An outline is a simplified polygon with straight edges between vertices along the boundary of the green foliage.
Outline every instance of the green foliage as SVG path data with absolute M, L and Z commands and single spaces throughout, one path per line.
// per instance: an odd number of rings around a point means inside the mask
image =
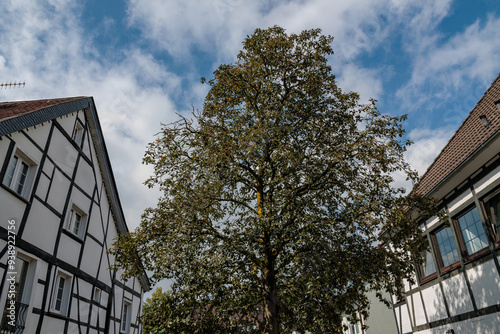
M 307 330 L 313 333 L 340 333 L 342 316 L 362 311 L 366 316 L 368 308 L 365 292 L 371 289 L 398 293 L 402 277 L 409 277 L 414 264 L 412 256 L 423 245 L 416 218 L 434 213 L 433 203 L 418 195 L 405 196 L 403 189 L 393 188 L 393 176 L 400 172 L 416 182 L 416 175 L 402 158 L 408 143 L 401 141 L 405 116 L 397 117 L 380 114 L 373 101 L 366 105 L 360 104 L 358 93 L 340 91 L 326 57 L 332 54 L 331 37 L 321 35 L 319 29 L 288 35 L 279 27 L 272 27 L 247 37 L 235 64 L 221 65 L 208 83 L 210 89 L 201 112 L 195 111 L 192 119 L 184 118 L 163 128 L 156 141 L 149 145 L 143 162 L 154 166 L 154 174 L 145 182 L 150 187 L 159 186 L 163 194 L 156 208 L 147 209 L 138 230 L 119 238 L 112 253 L 127 275 L 141 274 L 140 258 L 145 269 L 151 271 L 153 281 L 166 278 L 173 279 L 172 291 L 167 294 L 158 293 L 145 307 L 145 320 L 151 333 L 156 323 L 174 331 L 223 333 L 242 332 L 274 333 Z M 391 243 L 393 248 L 376 246 Z

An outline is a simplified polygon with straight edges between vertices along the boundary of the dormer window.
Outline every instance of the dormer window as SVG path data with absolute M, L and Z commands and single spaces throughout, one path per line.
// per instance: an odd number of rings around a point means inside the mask
M 499 113 L 500 113 L 500 100 L 495 103 L 495 104 Z
M 83 126 L 80 121 L 77 120 L 77 121 L 74 128 L 72 138 L 78 147 L 81 147 L 81 145 L 83 141 L 84 130 Z
M 480 118 L 482 122 L 484 127 L 487 128 L 488 128 L 491 123 L 489 121 L 485 115 L 481 115 L 483 116 L 480 116 Z

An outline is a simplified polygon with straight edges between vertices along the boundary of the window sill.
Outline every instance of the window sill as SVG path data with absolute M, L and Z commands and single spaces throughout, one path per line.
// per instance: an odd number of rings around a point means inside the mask
M 76 241 L 82 244 L 84 243 L 84 239 L 75 234 L 70 231 L 66 230 L 68 229 L 63 229 L 63 233 Z
M 420 284 L 424 284 L 433 280 L 437 278 L 437 273 L 434 273 L 432 274 L 420 279 Z
M 18 193 L 9 187 L 2 183 L 1 186 L 10 193 L 15 196 L 19 199 L 23 201 L 24 203 L 29 204 L 29 203 L 28 199 Z
M 461 266 L 461 262 L 457 262 L 447 267 L 441 268 L 440 272 L 443 274 L 447 273 Z
M 489 247 L 487 247 L 465 258 L 465 262 L 468 263 L 473 261 L 485 255 L 490 253 L 490 251 Z

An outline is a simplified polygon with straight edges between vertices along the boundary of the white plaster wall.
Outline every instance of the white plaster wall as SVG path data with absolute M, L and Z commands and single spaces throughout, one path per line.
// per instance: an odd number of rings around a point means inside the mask
M 113 217 L 112 216 L 110 211 L 109 224 L 109 229 L 108 227 L 106 242 L 108 247 L 111 247 L 114 242 L 115 239 L 118 235 L 118 233 L 116 229 L 116 224 Z
M 434 328 L 427 331 L 415 332 L 421 334 L 425 333 L 434 334 L 444 334 L 447 330 L 452 329 L 454 330 L 455 334 L 496 334 L 500 333 L 500 316 L 497 312 L 497 314 L 492 314 L 475 318 L 460 322 L 450 324 Z
M 43 168 L 43 172 L 44 172 L 50 177 L 52 177 L 52 174 L 54 167 L 53 163 L 50 160 L 46 159 L 42 168 Z
M 91 196 L 92 196 L 95 185 L 94 176 L 91 166 L 83 159 L 80 159 L 75 181 L 85 192 Z
M 101 291 L 101 299 L 100 304 L 101 306 L 106 307 L 108 302 L 109 296 L 109 294 L 107 292 L 103 291 Z
M 43 149 L 45 148 L 47 142 L 51 124 L 50 123 L 46 123 L 42 126 L 43 125 L 37 125 L 35 129 L 35 127 L 31 127 L 27 129 L 25 129 L 26 134 L 29 136 Z
M 413 300 L 411 295 L 407 296 L 406 298 L 408 313 L 409 317 L 410 325 L 413 326 L 415 322 L 413 311 Z
M 429 287 L 423 290 L 422 291 L 422 296 L 424 301 L 428 319 L 430 322 L 446 318 L 447 316 L 443 295 L 440 288 L 439 283 Z
M 21 133 L 16 132 L 12 134 L 12 139 L 17 145 L 16 149 L 18 149 L 34 162 L 39 165 L 41 158 L 43 154 L 26 136 Z
M 48 155 L 52 158 L 56 165 L 64 171 L 67 175 L 71 177 L 76 163 L 77 157 L 77 150 L 73 146 L 61 133 L 57 128 L 54 128 L 51 144 L 49 148 Z
M 423 303 L 419 292 L 412 294 L 412 300 L 414 304 L 415 310 L 414 308 L 415 316 L 415 322 L 416 326 L 422 325 L 426 324 L 426 319 L 423 306 Z
M 97 279 L 109 286 L 111 286 L 112 285 L 111 274 L 109 270 L 108 269 L 110 265 L 109 261 L 108 263 L 106 252 L 104 252 L 102 256 L 101 267 L 98 274 Z
M 81 296 L 89 300 L 92 300 L 93 286 L 88 282 L 82 279 L 78 279 L 78 287 L 80 295 Z
M 500 166 L 495 169 L 489 173 L 475 184 L 474 185 L 475 192 L 479 195 L 483 195 L 482 194 L 487 192 L 497 185 L 498 185 L 498 182 L 494 182 L 500 178 Z
M 90 214 L 87 218 L 88 228 L 87 233 L 91 234 L 94 237 L 102 243 L 104 242 L 104 234 L 102 225 L 101 218 L 100 208 L 96 205 L 94 205 Z
M 90 138 L 89 137 L 89 132 L 86 132 L 85 134 L 84 143 L 82 149 L 84 154 L 89 158 L 92 156 L 91 147 L 90 149 L 89 142 L 92 143 L 92 139 Z M 90 141 L 88 140 L 90 139 Z
M 48 317 L 44 317 L 43 322 L 41 329 L 41 333 L 52 334 L 63 334 L 64 330 L 65 320 L 61 319 Z M 27 332 L 25 329 L 25 332 L 30 333 L 35 333 L 35 329 L 34 328 L 32 332 Z
M 36 327 L 37 329 L 39 319 L 39 315 L 31 313 L 26 318 L 24 333 L 36 333 Z M 30 306 L 29 312 L 32 312 L 31 305 Z M 47 332 L 53 334 L 54 333 L 55 334 L 57 332 Z
M 473 307 L 468 290 L 465 279 L 462 273 L 461 273 L 443 281 L 442 282 L 443 290 L 447 301 L 450 313 L 450 316 L 453 316 L 465 313 L 473 310 Z
M 106 318 L 107 320 L 106 315 L 106 309 L 99 308 L 99 320 L 102 325 L 102 323 Z
M 68 327 L 68 331 L 65 333 L 70 334 L 74 334 L 81 333 L 81 330 L 77 324 L 70 322 L 69 321 Z
M 424 229 L 423 227 L 423 231 L 426 231 L 428 229 L 432 229 L 439 221 L 439 217 L 435 216 L 433 216 L 433 217 L 427 220 Z
M 126 283 L 125 281 L 125 285 L 131 289 L 135 288 L 134 287 L 134 282 L 136 279 L 134 278 L 129 279 Z
M 81 264 L 80 268 L 85 272 L 89 274 L 93 277 L 97 276 L 99 262 L 101 255 L 102 247 L 98 244 L 91 238 L 87 238 L 84 247 L 83 255 Z
M 0 158 L 2 162 L 5 159 L 9 145 L 10 145 L 10 141 L 7 137 L 3 136 L 5 137 L 0 137 Z
M 39 258 L 33 257 L 33 261 L 29 264 L 35 266 L 35 272 L 33 280 L 33 289 L 32 287 L 31 297 L 29 305 L 36 308 L 42 309 L 43 299 L 43 292 L 45 288 L 45 285 L 38 282 L 39 279 L 45 281 L 48 268 L 48 264 L 45 262 L 40 260 Z M 27 255 L 32 256 L 31 253 Z
M 87 215 L 88 215 L 91 203 L 91 199 L 83 194 L 78 188 L 74 187 L 73 186 L 71 193 L 70 202 L 75 205 L 79 208 Z M 92 193 L 90 193 L 89 196 L 92 196 Z
M 8 222 L 10 220 L 16 220 L 16 231 L 19 226 L 26 206 L 25 202 L 13 195 L 2 187 L 0 187 L 0 210 L 1 214 L 0 221 L 0 226 L 7 228 Z
M 50 179 L 46 176 L 43 174 L 42 173 L 36 190 L 36 195 L 40 197 L 41 199 L 45 200 L 45 199 L 47 195 L 50 183 Z
M 76 267 L 78 263 L 79 254 L 81 246 L 81 244 L 67 235 L 62 233 L 60 238 L 59 245 L 56 256 L 63 261 Z
M 52 184 L 47 201 L 47 203 L 55 209 L 62 215 L 64 207 L 65 203 L 65 200 L 67 196 L 69 190 L 70 182 L 60 171 L 56 169 L 52 182 Z
M 466 190 L 448 205 L 448 209 L 450 214 L 453 214 L 454 212 L 459 210 L 472 203 L 473 199 L 471 190 Z
M 60 219 L 42 204 L 36 200 L 35 200 L 32 205 L 26 224 L 23 234 L 23 239 L 28 242 L 51 254 L 53 253 L 59 226 Z
M 67 134 L 71 137 L 73 132 L 74 124 L 75 126 L 76 117 L 77 113 L 73 113 L 71 114 L 65 115 L 60 117 L 56 119 L 57 121 L 62 127 Z
M 488 261 L 466 271 L 467 273 L 476 304 L 479 309 L 493 305 L 500 304 L 500 277 L 493 260 Z
M 408 308 L 406 304 L 403 304 L 401 307 L 401 319 L 402 327 L 398 327 L 398 328 L 402 328 L 403 333 L 408 333 L 412 331 L 412 328 L 409 315 Z

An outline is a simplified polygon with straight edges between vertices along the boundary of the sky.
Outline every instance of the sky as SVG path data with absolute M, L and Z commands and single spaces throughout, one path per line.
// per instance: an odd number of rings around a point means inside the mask
M 175 121 L 179 114 L 189 116 L 193 108 L 201 109 L 209 86 L 200 84 L 200 77 L 212 78 L 212 73 L 221 63 L 233 63 L 244 39 L 256 29 L 279 25 L 291 33 L 298 33 L 305 29 L 321 28 L 323 33 L 335 37 L 332 46 L 335 53 L 328 60 L 342 90 L 359 92 L 362 100 L 377 99 L 380 112 L 394 115 L 409 114 L 405 125 L 408 138 L 414 142 L 405 157 L 421 175 L 434 159 L 500 72 L 500 3 L 496 0 L 354 0 L 348 1 L 326 0 L 85 0 L 3 0 L 0 15 L 0 82 L 26 82 L 23 88 L 0 89 L 0 101 L 28 100 L 77 96 L 93 96 L 100 119 L 126 219 L 131 230 L 138 226 L 141 214 L 146 207 L 155 205 L 159 192 L 144 187 L 143 183 L 153 170 L 141 163 L 145 148 L 164 123 Z

